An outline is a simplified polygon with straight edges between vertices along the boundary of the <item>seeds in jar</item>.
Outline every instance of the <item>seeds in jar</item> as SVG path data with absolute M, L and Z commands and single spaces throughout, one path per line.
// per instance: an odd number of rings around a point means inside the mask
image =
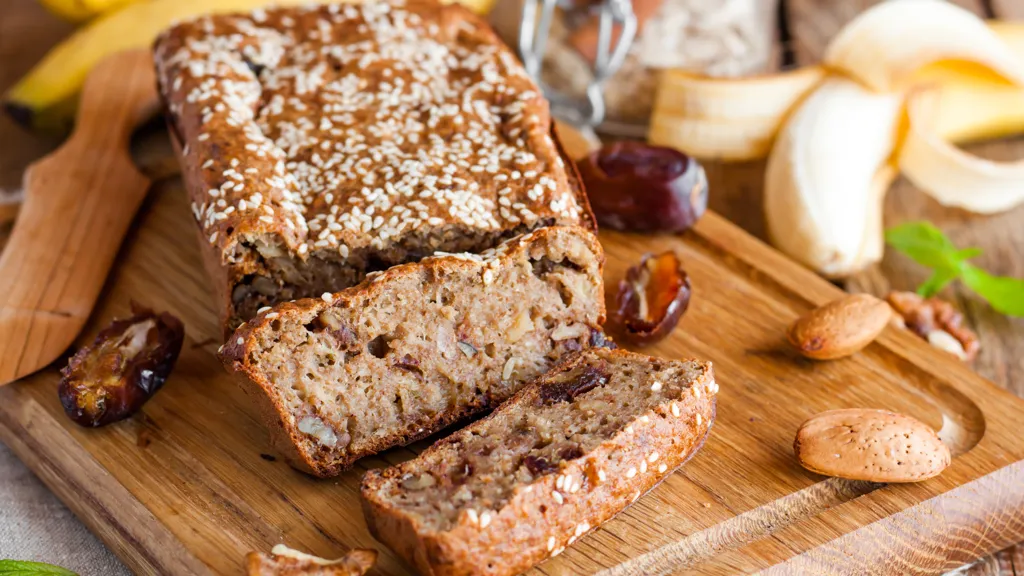
M 892 311 L 884 301 L 867 294 L 852 294 L 824 305 L 809 312 L 795 321 L 789 328 L 787 336 L 790 343 L 797 351 L 806 357 L 818 360 L 828 360 L 846 357 L 859 351 L 875 340 L 887 325 L 892 315 Z

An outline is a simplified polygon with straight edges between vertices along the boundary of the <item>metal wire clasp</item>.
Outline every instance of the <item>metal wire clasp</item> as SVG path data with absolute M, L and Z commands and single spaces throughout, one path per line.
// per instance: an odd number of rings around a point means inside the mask
M 567 10 L 578 9 L 572 0 L 524 0 L 518 40 L 518 51 L 527 72 L 542 88 L 552 105 L 552 110 L 555 115 L 575 124 L 595 127 L 603 121 L 605 114 L 603 85 L 620 67 L 636 34 L 637 22 L 630 0 L 600 0 L 587 9 L 599 15 L 598 42 L 592 77 L 587 87 L 585 100 L 553 90 L 542 81 L 540 72 L 555 9 L 559 6 Z M 617 42 L 612 46 L 612 34 L 617 24 L 621 31 Z M 541 12 L 539 21 L 537 15 L 539 3 Z

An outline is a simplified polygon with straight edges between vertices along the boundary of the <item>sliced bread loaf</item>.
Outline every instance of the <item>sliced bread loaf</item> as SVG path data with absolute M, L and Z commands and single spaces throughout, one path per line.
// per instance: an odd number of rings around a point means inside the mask
M 599 328 L 605 317 L 602 275 L 603 252 L 594 235 L 582 227 L 551 227 L 520 236 L 480 255 L 461 254 L 445 255 L 391 268 L 350 289 L 318 299 L 306 299 L 264 310 L 233 334 L 220 352 L 226 367 L 240 378 L 243 388 L 255 398 L 270 429 L 273 444 L 294 466 L 322 477 L 335 475 L 360 457 L 416 440 L 506 400 L 526 383 L 546 371 L 567 353 L 580 350 L 603 338 Z
M 491 415 L 436 443 L 415 459 L 387 469 L 367 472 L 362 485 L 363 507 L 371 533 L 427 576 L 514 575 L 559 552 L 636 500 L 693 455 L 703 443 L 714 418 L 717 389 L 710 363 L 693 361 L 668 361 L 620 350 L 592 348 L 574 356 L 519 392 Z

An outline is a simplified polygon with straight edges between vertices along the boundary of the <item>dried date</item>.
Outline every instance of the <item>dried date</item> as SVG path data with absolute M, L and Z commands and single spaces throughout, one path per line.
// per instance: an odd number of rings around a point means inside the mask
M 82 426 L 99 427 L 127 418 L 136 412 L 161 388 L 177 360 L 184 339 L 184 328 L 179 319 L 167 313 L 158 314 L 132 302 L 132 317 L 115 321 L 99 333 L 93 343 L 79 351 L 62 371 L 62 377 L 58 390 L 60 400 L 69 418 Z
M 675 327 L 688 306 L 691 294 L 690 282 L 676 254 L 670 250 L 659 255 L 645 255 L 640 264 L 630 268 L 619 286 L 614 318 L 618 328 L 619 336 L 637 345 L 647 345 L 657 342 L 669 334 Z
M 617 230 L 647 232 L 680 232 L 692 227 L 705 211 L 708 200 L 708 182 L 703 168 L 696 160 L 670 148 L 652 146 L 637 142 L 622 141 L 604 147 L 580 161 L 579 169 L 592 207 L 600 225 Z

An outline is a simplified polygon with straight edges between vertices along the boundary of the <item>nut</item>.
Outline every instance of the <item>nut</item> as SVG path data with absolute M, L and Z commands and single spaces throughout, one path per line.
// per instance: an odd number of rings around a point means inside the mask
M 794 442 L 794 450 L 801 465 L 811 471 L 826 475 L 855 480 L 878 482 L 915 482 L 936 476 L 950 464 L 951 453 L 932 428 L 912 417 L 883 410 L 863 409 L 844 409 L 824 412 L 814 416 L 800 426 Z
M 326 425 L 321 419 L 314 416 L 306 416 L 299 421 L 297 427 L 299 431 L 314 437 L 321 445 L 332 448 L 338 445 L 338 439 L 333 429 Z
M 966 361 L 972 361 L 977 355 L 980 349 L 980 343 L 976 334 L 969 328 L 963 325 L 964 317 L 952 304 L 937 298 L 924 298 L 912 292 L 892 292 L 887 296 L 887 300 L 903 323 L 903 327 L 907 328 L 936 347 L 947 351 Z
M 867 294 L 855 294 L 843 297 L 811 311 L 794 322 L 790 327 L 788 333 L 789 342 L 803 355 L 809 358 L 820 360 L 836 359 L 851 355 L 867 346 L 881 333 L 889 322 L 892 312 L 886 302 Z
M 534 330 L 535 326 L 530 316 L 529 312 L 524 310 L 519 313 L 515 318 L 512 325 L 509 329 L 507 335 L 509 342 L 515 343 L 527 333 Z
M 574 338 L 578 338 L 590 334 L 590 327 L 585 324 L 578 323 L 567 325 L 561 324 L 552 331 L 550 338 L 555 341 L 560 341 Z

